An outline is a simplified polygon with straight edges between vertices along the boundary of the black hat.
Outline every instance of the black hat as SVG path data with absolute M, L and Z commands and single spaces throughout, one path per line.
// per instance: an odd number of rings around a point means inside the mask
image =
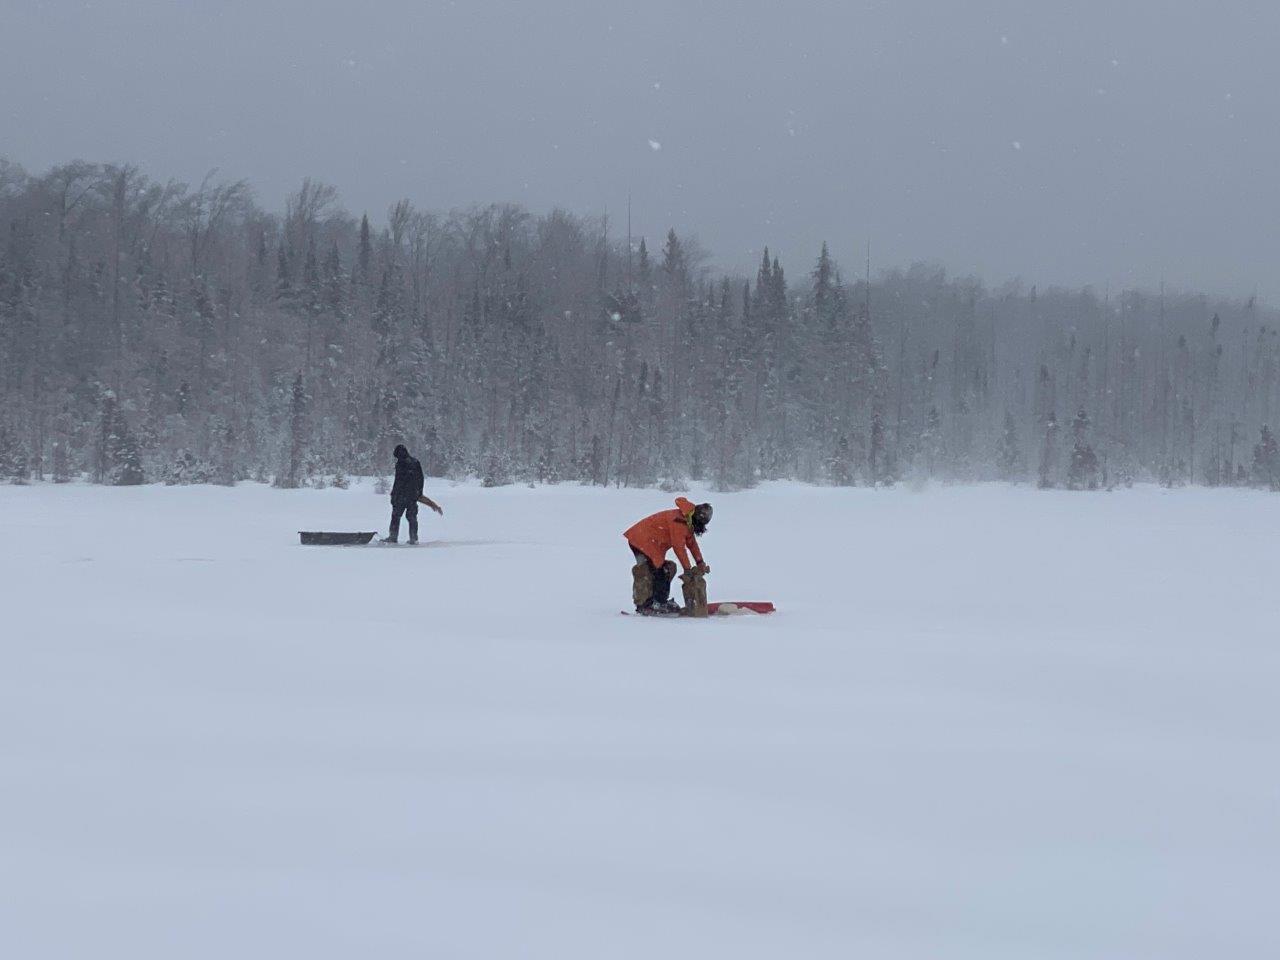
M 695 506 L 691 519 L 691 526 L 695 534 L 701 534 L 705 531 L 713 515 L 713 509 L 710 503 L 703 503 Z

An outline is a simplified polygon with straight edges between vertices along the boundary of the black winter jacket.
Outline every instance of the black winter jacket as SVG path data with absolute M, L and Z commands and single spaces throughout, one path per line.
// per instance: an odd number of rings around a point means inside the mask
M 410 455 L 397 460 L 394 483 L 390 495 L 392 506 L 407 506 L 416 502 L 418 497 L 423 494 L 424 478 L 420 462 Z

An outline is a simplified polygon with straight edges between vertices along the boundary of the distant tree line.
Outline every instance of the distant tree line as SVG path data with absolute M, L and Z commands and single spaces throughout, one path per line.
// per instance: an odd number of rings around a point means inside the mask
M 694 480 L 731 490 L 782 477 L 838 485 L 881 485 L 914 478 L 997 479 L 1090 490 L 1141 481 L 1280 488 L 1280 449 L 1270 427 L 1280 410 L 1280 352 L 1276 313 L 1258 304 L 1199 295 L 985 286 L 926 264 L 855 278 L 843 275 L 824 245 L 796 276 L 766 251 L 754 278 L 716 275 L 693 240 L 671 230 L 654 251 L 642 237 L 632 244 L 605 220 L 496 204 L 440 215 L 400 200 L 378 222 L 344 213 L 335 189 L 305 179 L 277 216 L 258 207 L 247 184 L 208 177 L 199 186 L 153 180 L 133 166 L 71 162 L 36 176 L 0 159 L 0 478 L 228 484 L 251 478 L 289 487 L 384 473 L 394 444 L 405 441 L 431 476 L 480 476 L 485 483 L 573 480 L 602 485 L 677 487 Z

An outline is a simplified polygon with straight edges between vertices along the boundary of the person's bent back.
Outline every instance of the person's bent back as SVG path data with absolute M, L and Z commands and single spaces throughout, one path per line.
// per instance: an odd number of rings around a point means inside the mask
M 675 510 L 665 510 L 651 515 L 633 525 L 624 534 L 635 560 L 633 568 L 633 601 L 638 613 L 679 613 L 682 609 L 670 599 L 670 587 L 677 571 L 676 563 L 665 558 L 668 551 L 674 551 L 684 570 L 686 582 L 698 581 L 711 570 L 704 560 L 697 539 L 705 532 L 712 515 L 711 504 L 695 505 L 685 497 L 678 497 Z M 690 554 L 696 564 L 691 565 Z

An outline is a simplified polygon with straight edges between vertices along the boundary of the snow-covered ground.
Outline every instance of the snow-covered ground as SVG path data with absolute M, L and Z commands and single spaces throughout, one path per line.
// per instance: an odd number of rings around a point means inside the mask
M 631 563 L 619 531 L 672 499 L 657 492 L 432 486 L 448 516 L 422 515 L 428 547 L 301 548 L 297 529 L 383 529 L 386 499 L 364 489 L 2 487 L 0 502 L 0 955 L 35 958 L 855 958 L 1256 958 L 1280 956 L 1280 641 L 1276 555 L 1280 545 L 1280 495 L 1192 490 L 1073 494 L 990 487 L 842 491 L 783 486 L 719 497 L 707 538 L 712 599 L 774 599 L 778 615 L 692 622 L 627 619 Z

